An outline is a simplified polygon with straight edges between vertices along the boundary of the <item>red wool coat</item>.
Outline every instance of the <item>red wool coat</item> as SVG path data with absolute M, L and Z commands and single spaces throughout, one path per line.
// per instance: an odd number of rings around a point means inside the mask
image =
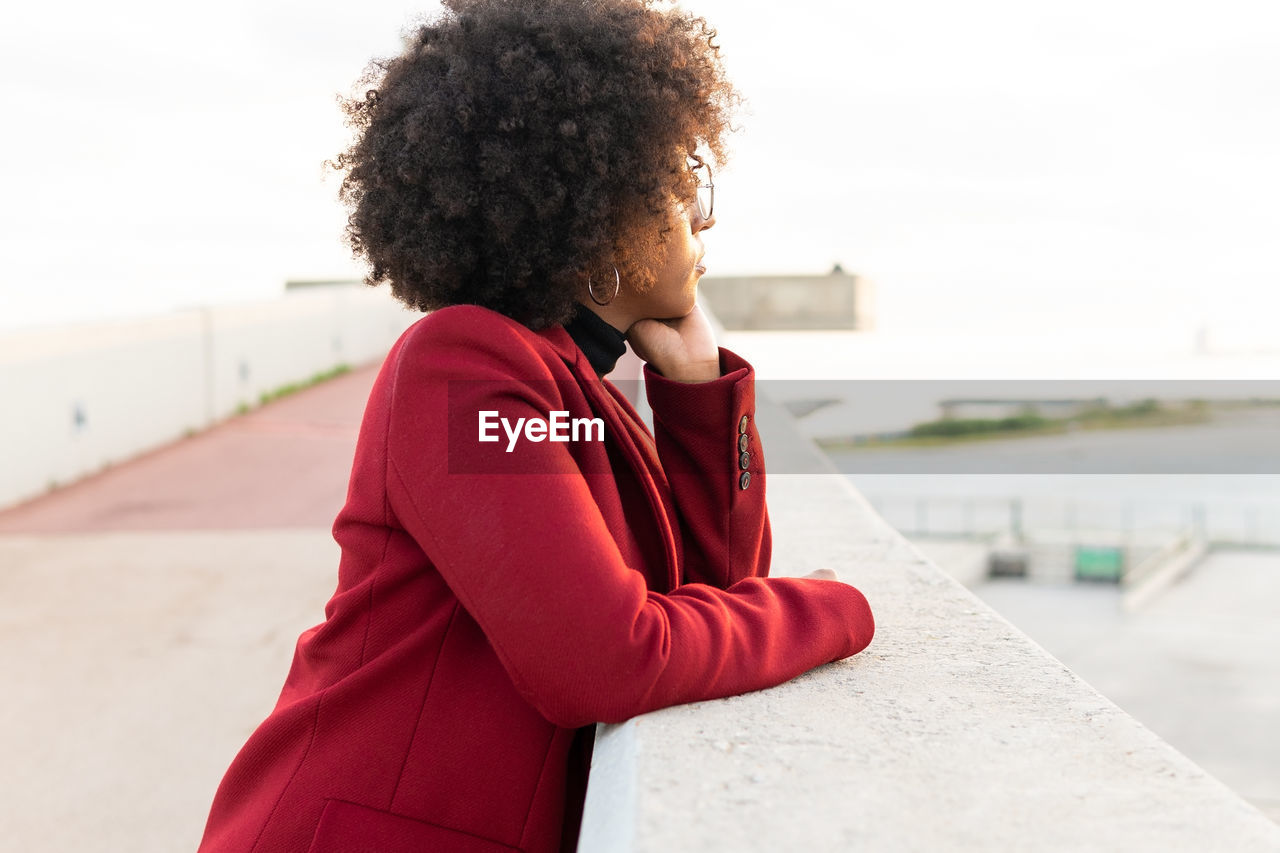
M 647 371 L 646 385 L 656 424 L 652 435 L 614 385 L 599 379 L 563 327 L 535 332 L 487 308 L 457 306 L 435 311 L 410 327 L 393 346 L 372 388 L 357 445 L 347 499 L 332 528 L 341 549 L 338 584 L 321 624 L 303 633 L 278 703 L 235 758 L 215 796 L 200 851 L 350 853 L 445 851 L 552 851 L 572 847 L 581 806 L 582 770 L 593 722 L 619 722 L 648 710 L 768 687 L 867 647 L 874 629 L 870 608 L 858 589 L 831 580 L 767 578 L 770 544 L 751 366 L 722 349 L 722 379 L 685 385 Z M 553 411 L 604 421 L 604 441 L 530 441 L 479 441 L 479 412 L 546 421 Z

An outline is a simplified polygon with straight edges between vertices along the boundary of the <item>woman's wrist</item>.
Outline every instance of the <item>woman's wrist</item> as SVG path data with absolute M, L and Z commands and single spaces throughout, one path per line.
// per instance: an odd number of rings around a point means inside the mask
M 713 360 L 683 363 L 669 367 L 655 366 L 664 378 L 686 383 L 700 383 L 713 381 L 721 377 L 720 365 L 718 357 Z

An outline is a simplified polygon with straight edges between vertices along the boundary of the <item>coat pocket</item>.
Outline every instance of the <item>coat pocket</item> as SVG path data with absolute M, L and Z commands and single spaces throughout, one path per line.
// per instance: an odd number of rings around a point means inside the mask
M 327 799 L 308 853 L 422 853 L 426 851 L 446 851 L 450 853 L 508 853 L 517 849 L 486 838 L 341 800 Z

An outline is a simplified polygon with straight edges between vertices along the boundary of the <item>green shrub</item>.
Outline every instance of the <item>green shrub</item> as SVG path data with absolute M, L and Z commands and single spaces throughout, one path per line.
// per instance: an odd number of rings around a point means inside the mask
M 1038 429 L 1050 423 L 1050 419 L 1034 413 L 1025 413 L 998 419 L 971 418 L 965 419 L 946 419 L 918 424 L 912 427 L 908 434 L 914 437 L 932 437 L 936 436 L 949 437 L 996 432 Z

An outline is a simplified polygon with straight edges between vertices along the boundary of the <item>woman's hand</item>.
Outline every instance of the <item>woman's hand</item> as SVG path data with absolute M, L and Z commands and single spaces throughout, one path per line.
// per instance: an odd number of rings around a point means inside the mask
M 838 580 L 836 572 L 829 568 L 821 568 L 801 577 L 809 579 Z
M 705 382 L 720 378 L 719 353 L 710 321 L 696 304 L 687 316 L 671 320 L 642 319 L 634 323 L 627 331 L 627 339 L 638 356 L 650 364 L 664 377 L 683 382 Z

